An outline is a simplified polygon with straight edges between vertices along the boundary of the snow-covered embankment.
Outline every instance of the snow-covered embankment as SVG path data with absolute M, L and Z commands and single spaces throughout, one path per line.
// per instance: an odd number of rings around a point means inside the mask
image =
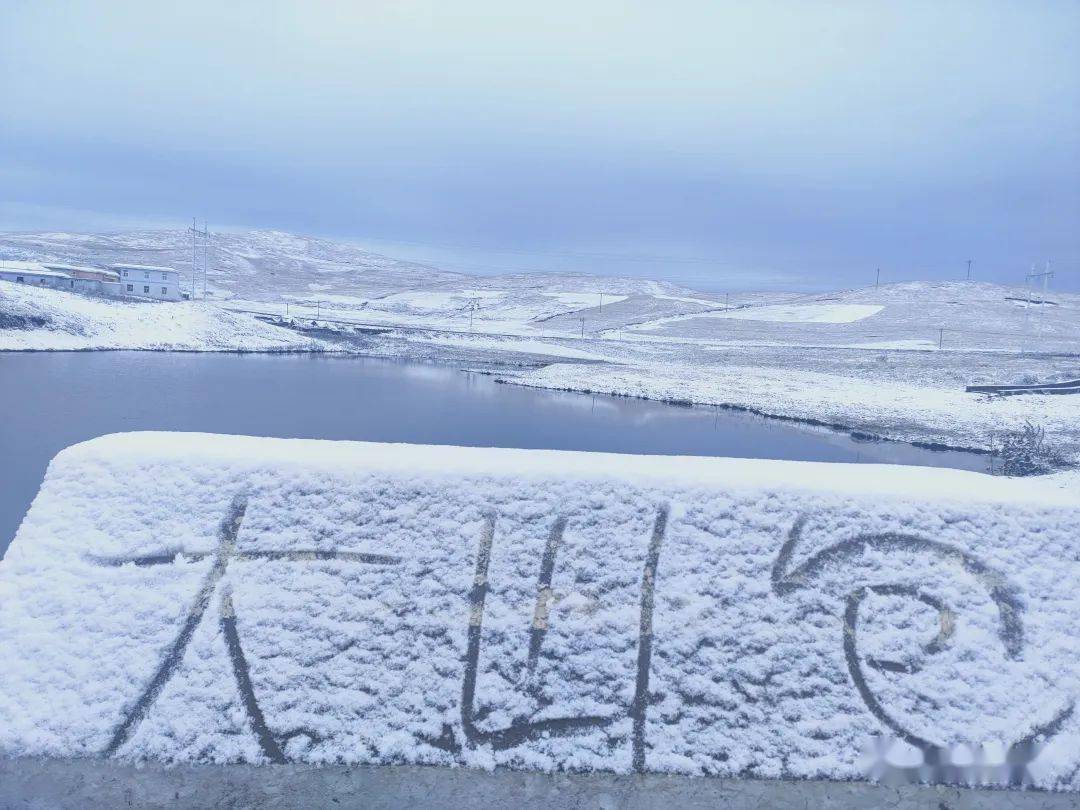
M 799 778 L 862 776 L 860 754 L 877 734 L 900 736 L 915 748 L 986 742 L 1000 755 L 1038 738 L 1049 743 L 1030 771 L 1041 786 L 1079 790 L 1080 720 L 1072 705 L 1080 691 L 1077 502 L 1072 492 L 950 470 L 264 439 L 186 434 L 120 434 L 75 446 L 59 454 L 0 569 L 0 752 L 10 755 L 109 756 L 186 761 L 433 763 L 544 769 L 641 770 Z
M 232 312 L 214 304 L 199 301 L 161 302 L 120 300 L 49 289 L 39 289 L 16 283 L 0 282 L 0 351 L 92 350 L 255 351 L 261 352 L 327 350 L 327 343 L 258 320 L 249 315 Z
M 994 435 L 1022 429 L 1027 421 L 1041 426 L 1066 455 L 1080 463 L 1080 396 L 988 397 L 919 380 L 908 383 L 759 365 L 631 364 L 585 366 L 569 363 L 554 363 L 543 367 L 502 376 L 504 382 L 531 387 L 637 397 L 656 400 L 743 409 L 769 416 L 834 426 L 863 434 L 930 445 L 980 450 L 992 444 Z

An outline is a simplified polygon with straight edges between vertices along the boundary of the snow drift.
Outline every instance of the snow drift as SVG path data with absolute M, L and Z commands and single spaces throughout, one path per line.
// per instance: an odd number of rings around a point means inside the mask
M 1078 790 L 1080 719 L 1072 705 L 1080 693 L 1077 504 L 1074 494 L 952 470 L 266 439 L 145 432 L 103 437 L 59 454 L 0 568 L 0 752 L 10 755 L 114 756 L 175 761 L 430 763 L 573 770 L 658 771 L 799 778 L 860 778 L 860 755 L 877 735 L 890 735 L 917 752 L 970 743 L 1018 751 L 1046 743 L 1029 772 L 1041 786 Z

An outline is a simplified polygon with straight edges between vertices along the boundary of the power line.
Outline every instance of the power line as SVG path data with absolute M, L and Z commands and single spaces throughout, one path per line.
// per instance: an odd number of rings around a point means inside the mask
M 1054 276 L 1054 272 L 1050 268 L 1050 262 L 1047 260 L 1044 272 L 1036 273 L 1033 265 L 1031 272 L 1026 275 L 1026 286 L 1028 286 L 1033 279 L 1041 278 L 1043 283 L 1043 290 L 1042 297 L 1039 303 L 1040 307 L 1039 324 L 1039 334 L 1042 335 L 1047 303 L 1048 285 L 1050 279 Z M 1026 328 L 1031 302 L 1029 293 L 1027 306 L 1025 310 L 1025 326 Z
M 191 226 L 188 230 L 192 237 L 191 256 L 191 289 L 190 296 L 192 300 L 198 299 L 200 264 L 200 255 L 201 257 L 202 285 L 203 299 L 207 298 L 207 271 L 209 262 L 210 240 L 210 234 L 208 228 L 208 224 L 204 218 L 204 226 L 202 230 L 197 229 L 197 218 L 193 217 Z

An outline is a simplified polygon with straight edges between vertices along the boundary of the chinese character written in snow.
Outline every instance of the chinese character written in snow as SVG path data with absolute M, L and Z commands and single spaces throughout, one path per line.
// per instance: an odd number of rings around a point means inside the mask
M 231 595 L 226 587 L 218 588 L 231 562 L 258 560 L 316 561 L 335 560 L 376 565 L 396 565 L 402 561 L 396 556 L 356 552 L 313 550 L 278 551 L 237 550 L 237 539 L 247 506 L 246 497 L 237 496 L 219 527 L 219 544 L 214 552 L 184 554 L 185 559 L 196 560 L 212 557 L 213 562 L 201 585 L 180 629 L 153 675 L 136 700 L 126 710 L 102 754 L 112 756 L 128 741 L 176 672 L 197 629 L 204 618 L 216 593 L 220 590 L 218 620 L 227 646 L 234 677 L 250 724 L 265 757 L 272 762 L 283 763 L 287 760 L 281 745 L 289 738 L 301 733 L 317 741 L 317 736 L 309 730 L 296 730 L 278 739 L 268 727 L 254 692 L 249 669 L 240 641 Z M 177 553 L 119 558 L 97 559 L 96 563 L 115 567 L 131 564 L 141 567 L 171 564 L 177 560 Z
M 400 557 L 369 553 L 314 550 L 276 551 L 238 550 L 237 539 L 247 506 L 246 498 L 237 496 L 219 527 L 219 543 L 216 551 L 184 554 L 185 560 L 213 559 L 179 630 L 154 673 L 135 701 L 126 709 L 102 754 L 112 756 L 129 740 L 178 669 L 188 647 L 218 593 L 218 620 L 227 648 L 235 681 L 251 727 L 266 758 L 273 763 L 287 762 L 282 745 L 294 736 L 304 735 L 318 743 L 318 736 L 307 728 L 276 735 L 270 730 L 256 697 L 237 627 L 231 594 L 221 583 L 231 561 L 284 560 L 295 562 L 333 560 L 383 566 L 399 565 Z M 488 585 L 488 573 L 495 533 L 495 515 L 489 514 L 484 523 L 477 552 L 474 582 L 468 596 L 467 648 L 464 652 L 461 701 L 461 728 L 468 746 L 483 745 L 501 751 L 542 737 L 574 735 L 609 726 L 616 717 L 586 716 L 534 720 L 516 717 L 506 728 L 487 730 L 476 725 L 476 688 L 480 662 L 482 629 Z M 667 507 L 659 508 L 646 553 L 642 578 L 634 697 L 624 711 L 632 721 L 632 762 L 637 771 L 645 769 L 645 719 L 649 701 L 649 681 L 653 640 L 652 619 L 657 567 L 668 516 Z M 566 517 L 557 517 L 541 558 L 535 607 L 526 656 L 527 689 L 538 696 L 542 689 L 536 681 L 537 664 L 548 627 L 552 578 L 566 523 Z M 130 564 L 141 567 L 172 564 L 179 558 L 176 553 L 93 560 L 98 564 L 114 567 Z M 441 739 L 425 741 L 456 754 L 462 750 L 451 728 L 445 728 Z

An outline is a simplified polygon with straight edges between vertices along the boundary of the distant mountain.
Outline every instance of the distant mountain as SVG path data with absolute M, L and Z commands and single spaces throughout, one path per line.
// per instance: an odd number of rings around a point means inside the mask
M 561 291 L 630 295 L 679 295 L 693 292 L 666 282 L 572 274 L 516 274 L 476 277 L 366 251 L 347 243 L 274 231 L 213 232 L 206 280 L 209 298 L 266 301 L 312 301 L 333 295 L 367 300 L 415 290 L 479 290 L 534 291 L 553 289 Z M 183 289 L 190 289 L 192 250 L 190 233 L 181 229 L 92 234 L 52 232 L 0 233 L 0 259 L 61 262 L 102 266 L 120 262 L 172 266 L 181 272 Z
M 282 296 L 303 297 L 327 291 L 373 296 L 414 288 L 437 286 L 465 278 L 460 274 L 373 253 L 348 244 L 273 231 L 213 232 L 206 283 L 211 298 L 234 298 L 278 301 Z M 171 266 L 181 271 L 185 290 L 191 287 L 192 246 L 190 234 L 183 230 L 148 230 L 106 234 L 40 233 L 0 233 L 0 259 L 36 260 L 103 265 L 122 262 Z

